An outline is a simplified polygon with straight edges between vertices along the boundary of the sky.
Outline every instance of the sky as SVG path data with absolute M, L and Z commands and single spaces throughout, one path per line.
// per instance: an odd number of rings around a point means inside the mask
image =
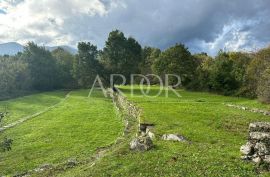
M 100 48 L 103 47 L 110 31 L 117 29 L 124 32 L 126 36 L 132 36 L 143 46 L 150 46 L 165 49 L 177 43 L 184 43 L 193 53 L 200 52 L 206 52 L 214 56 L 220 49 L 232 51 L 253 51 L 266 46 L 270 45 L 270 0 L 0 0 L 0 43 L 11 42 L 18 42 L 25 45 L 28 41 L 33 41 L 40 45 L 69 45 L 75 47 L 78 42 L 83 41 L 88 41 L 96 45 Z

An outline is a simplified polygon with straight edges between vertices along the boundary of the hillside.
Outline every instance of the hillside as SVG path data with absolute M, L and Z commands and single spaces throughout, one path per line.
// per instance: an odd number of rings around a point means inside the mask
M 0 167 L 1 175 L 18 174 L 42 167 L 46 170 L 29 173 L 35 176 L 162 176 L 215 176 L 220 173 L 224 176 L 257 176 L 255 166 L 240 159 L 239 147 L 245 143 L 247 137 L 248 123 L 256 121 L 267 121 L 269 116 L 236 109 L 226 106 L 227 103 L 270 110 L 269 106 L 262 105 L 255 100 L 251 100 L 244 98 L 229 97 L 200 92 L 189 92 L 182 90 L 176 90 L 182 97 L 176 97 L 173 92 L 169 92 L 169 98 L 165 97 L 164 92 L 158 97 L 142 97 L 139 88 L 135 88 L 135 97 L 130 95 L 130 88 L 128 86 L 120 88 L 126 94 L 127 98 L 143 110 L 143 114 L 140 116 L 141 122 L 154 123 L 155 144 L 154 148 L 146 152 L 134 152 L 129 149 L 129 143 L 134 136 L 137 130 L 131 127 L 128 133 L 122 138 L 123 124 L 110 99 L 104 97 L 101 91 L 97 91 L 88 99 L 88 90 L 72 91 L 69 96 L 53 109 L 45 113 L 4 132 L 0 137 L 8 136 L 14 139 L 11 151 L 0 155 L 1 162 Z M 171 142 L 162 140 L 161 136 L 167 133 L 178 133 L 186 138 L 189 142 Z M 70 159 L 76 159 L 76 165 L 67 168 L 64 164 Z M 129 120 L 129 126 L 136 126 L 133 118 L 124 118 L 126 114 L 121 114 L 125 120 Z M 152 87 L 149 95 L 156 95 L 159 87 Z M 120 141 L 106 150 L 106 146 L 116 141 L 117 137 L 122 137 Z M 101 151 L 99 149 L 105 149 L 97 162 L 95 154 Z M 13 106 L 17 101 L 19 106 L 22 100 L 18 99 L 11 102 Z M 48 164 L 53 166 L 47 169 L 43 164 Z M 26 105 L 35 104 L 27 101 Z M 17 111 L 15 106 L 11 112 Z
M 24 46 L 18 43 L 14 42 L 10 42 L 8 43 L 4 43 L 0 44 L 0 56 L 3 55 L 14 55 L 18 53 L 18 52 L 22 52 L 24 48 Z M 59 46 L 45 46 L 46 49 L 50 51 L 52 51 L 58 48 L 58 47 L 62 48 L 66 51 L 70 52 L 72 54 L 76 54 L 77 52 L 78 51 L 74 48 L 66 45 L 63 45 Z
M 18 53 L 19 52 L 23 51 L 23 46 L 18 43 L 14 42 L 8 42 L 10 43 L 6 43 L 0 44 L 0 55 L 14 55 Z

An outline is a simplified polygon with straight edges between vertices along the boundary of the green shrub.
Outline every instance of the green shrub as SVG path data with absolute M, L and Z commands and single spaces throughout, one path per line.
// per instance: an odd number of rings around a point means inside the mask
M 1 143 L 1 147 L 4 152 L 6 151 L 10 151 L 11 150 L 11 146 L 13 142 L 13 140 L 9 138 L 5 137 L 3 141 Z

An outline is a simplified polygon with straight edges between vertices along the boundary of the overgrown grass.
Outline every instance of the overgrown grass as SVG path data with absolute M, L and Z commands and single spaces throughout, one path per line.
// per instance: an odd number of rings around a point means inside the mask
M 5 101 L 0 101 L 0 112 L 4 112 L 6 111 L 8 112 L 7 116 L 3 119 L 2 123 L 0 123 L 0 127 L 11 123 L 18 120 L 19 119 L 33 114 L 43 110 L 50 106 L 51 106 L 58 103 L 59 102 L 64 98 L 67 93 L 66 91 L 56 91 L 54 92 L 48 92 L 37 94 L 22 97 Z
M 123 128 L 123 124 L 121 118 L 116 116 L 115 110 L 110 99 L 104 98 L 100 91 L 96 91 L 88 98 L 88 90 L 82 90 L 80 91 L 73 91 L 68 99 L 53 109 L 43 114 L 6 131 L 0 134 L 0 139 L 2 139 L 5 135 L 14 140 L 11 151 L 0 154 L 0 176 L 4 175 L 20 173 L 36 168 L 43 164 L 57 164 L 66 161 L 71 158 L 75 158 L 79 161 L 87 159 L 94 153 L 97 147 L 105 146 L 114 142 L 117 137 L 121 135 Z M 25 101 L 19 101 L 18 105 L 33 105 L 32 101 L 37 102 L 39 101 L 30 98 Z M 65 95 L 57 92 L 56 93 L 40 95 L 42 97 L 53 95 Z M 23 106 L 19 106 L 17 111 L 15 106 L 12 110 L 19 112 Z M 16 105 L 16 101 L 14 101 L 14 105 Z M 39 98 L 38 96 L 33 98 Z
M 145 153 L 131 152 L 128 147 L 129 140 L 127 140 L 125 146 L 120 147 L 97 163 L 94 167 L 90 168 L 88 164 L 64 173 L 62 176 L 246 176 L 267 176 L 267 173 L 259 174 L 257 173 L 253 164 L 240 159 L 239 147 L 246 142 L 248 130 L 248 123 L 256 121 L 269 121 L 269 116 L 265 116 L 257 113 L 253 113 L 228 107 L 223 103 L 230 103 L 261 108 L 268 108 L 270 107 L 256 102 L 256 100 L 249 100 L 244 98 L 228 97 L 208 93 L 194 92 L 189 92 L 182 90 L 176 90 L 182 97 L 177 97 L 173 92 L 169 92 L 169 98 L 165 97 L 164 92 L 158 97 L 148 97 L 142 96 L 138 87 L 135 86 L 134 97 L 131 96 L 129 87 L 121 87 L 122 91 L 126 94 L 129 99 L 134 102 L 143 109 L 143 122 L 155 123 L 155 128 L 154 132 L 156 136 L 155 144 L 155 148 Z M 165 133 L 178 133 L 186 137 L 191 143 L 185 143 L 162 141 L 160 137 Z M 158 91 L 158 87 L 152 87 L 149 95 L 155 95 Z

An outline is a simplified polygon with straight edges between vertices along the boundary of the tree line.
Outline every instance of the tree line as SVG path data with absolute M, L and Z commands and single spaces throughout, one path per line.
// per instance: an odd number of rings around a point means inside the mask
M 110 74 L 123 74 L 127 79 L 127 83 L 131 82 L 129 78 L 131 74 L 157 74 L 162 78 L 167 74 L 178 74 L 181 78 L 183 87 L 190 90 L 207 91 L 226 95 L 241 96 L 252 98 L 258 98 L 261 102 L 270 103 L 270 47 L 254 52 L 237 52 L 221 51 L 214 57 L 208 56 L 207 53 L 192 54 L 184 44 L 177 44 L 164 50 L 147 46 L 143 47 L 132 37 L 126 37 L 120 30 L 115 30 L 110 32 L 103 49 L 98 51 L 97 46 L 88 42 L 80 42 L 78 45 L 78 53 L 74 55 L 60 48 L 51 52 L 39 46 L 32 42 L 28 43 L 23 52 L 19 53 L 14 56 L 0 56 L 0 98 L 4 99 L 13 96 L 29 92 L 38 91 L 45 91 L 59 89 L 90 88 L 97 74 L 101 77 L 102 81 L 109 86 Z M 152 83 L 158 83 L 155 77 L 148 76 Z M 174 85 L 176 81 L 172 77 L 168 83 Z M 121 81 L 115 80 L 115 85 Z

